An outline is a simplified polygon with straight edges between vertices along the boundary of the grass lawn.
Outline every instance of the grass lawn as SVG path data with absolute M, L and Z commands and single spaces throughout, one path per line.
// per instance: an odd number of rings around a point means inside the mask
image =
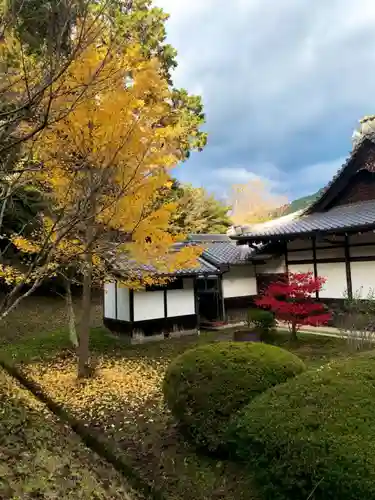
M 204 500 L 208 499 L 249 500 L 257 498 L 252 480 L 239 465 L 200 456 L 181 438 L 169 413 L 164 406 L 161 391 L 161 384 L 166 367 L 171 360 L 185 350 L 198 344 L 230 339 L 231 332 L 202 333 L 199 337 L 190 337 L 137 346 L 128 346 L 123 340 L 112 337 L 101 327 L 92 330 L 92 351 L 97 367 L 97 376 L 93 379 L 78 384 L 76 380 L 76 362 L 70 350 L 66 333 L 61 329 L 52 334 L 45 333 L 24 336 L 16 343 L 4 345 L 0 351 L 0 356 L 10 362 L 20 365 L 27 375 L 37 381 L 52 398 L 61 403 L 73 415 L 82 420 L 95 432 L 103 433 L 127 463 L 141 474 L 146 481 L 164 494 L 168 500 Z M 286 334 L 281 333 L 276 335 L 274 343 L 291 350 L 313 366 L 321 365 L 330 359 L 348 354 L 346 342 L 339 339 L 301 334 L 299 345 L 291 347 Z
M 84 446 L 78 438 L 26 390 L 0 368 L 0 498 L 9 500 L 45 498 L 82 499 L 118 499 L 129 500 L 137 498 L 133 492 L 129 493 L 130 489 L 122 477 Z

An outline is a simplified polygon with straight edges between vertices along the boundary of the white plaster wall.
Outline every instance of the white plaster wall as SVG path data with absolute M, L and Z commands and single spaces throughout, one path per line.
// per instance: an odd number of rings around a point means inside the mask
M 308 249 L 312 248 L 312 241 L 308 239 L 297 239 L 287 243 L 287 249 Z
M 294 252 L 288 252 L 288 260 L 289 262 L 301 260 L 312 260 L 313 258 L 313 251 L 309 249 L 309 250 L 300 251 Z
M 264 264 L 257 264 L 256 267 L 256 274 L 275 274 L 282 273 L 286 272 L 285 259 L 283 258 L 279 258 L 277 259 L 273 259 Z
M 313 264 L 289 264 L 288 267 L 288 272 L 291 273 L 301 273 L 299 274 L 310 272 L 314 272 L 314 269 Z
M 339 263 L 317 263 L 317 270 L 318 276 L 326 278 L 326 282 L 319 294 L 320 298 L 345 298 L 347 290 L 346 269 L 344 261 Z
M 371 231 L 366 233 L 361 234 L 351 235 L 349 237 L 349 242 L 350 244 L 369 243 L 374 243 L 375 245 L 375 234 Z
M 360 257 L 375 256 L 375 245 L 368 245 L 370 246 L 354 247 L 350 247 L 350 257 Z
M 195 314 L 195 296 L 193 288 L 186 288 L 188 289 L 176 290 L 167 290 L 167 311 L 168 317 L 182 316 Z
M 194 289 L 194 278 L 184 278 L 183 281 L 183 288 L 186 289 Z
M 104 284 L 104 317 L 110 319 L 116 319 L 116 313 L 115 290 L 115 285 L 113 282 L 109 282 Z
M 134 291 L 134 321 L 140 321 L 160 318 L 164 318 L 164 291 Z
M 125 287 L 118 283 L 117 286 L 117 319 L 124 321 L 130 321 L 130 314 L 129 293 L 129 289 Z
M 341 248 L 337 248 L 321 249 L 317 248 L 316 253 L 317 259 L 340 258 L 345 259 L 345 251 L 343 247 L 342 248 L 340 247 Z
M 331 246 L 333 247 L 339 245 L 343 246 L 344 244 L 344 239 L 345 238 L 341 237 L 334 239 L 332 235 L 332 237 L 330 237 L 331 241 L 329 241 L 322 239 L 316 241 L 316 248 L 318 248 L 324 246 L 324 247 Z
M 375 292 L 375 262 L 367 261 L 363 262 L 351 262 L 351 271 L 352 287 L 353 295 L 363 299 L 370 298 L 369 295 Z
M 252 265 L 233 267 L 226 273 L 223 276 L 222 286 L 224 298 L 239 297 L 248 296 L 257 294 L 257 287 L 255 273 Z

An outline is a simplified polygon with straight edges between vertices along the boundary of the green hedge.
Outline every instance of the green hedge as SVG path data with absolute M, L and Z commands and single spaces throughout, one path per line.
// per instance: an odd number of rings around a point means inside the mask
M 248 462 L 262 487 L 265 499 L 274 500 L 306 499 L 317 500 L 371 500 L 375 499 L 375 353 L 329 365 L 316 371 L 309 371 L 282 385 L 274 388 L 261 395 L 237 414 L 229 428 L 230 442 L 237 457 Z
M 197 446 L 216 452 L 223 447 L 228 422 L 232 414 L 242 407 L 258 394 L 275 385 L 285 381 L 290 377 L 302 372 L 306 367 L 298 357 L 287 351 L 274 346 L 258 343 L 250 343 L 219 342 L 214 344 L 198 347 L 182 354 L 168 367 L 163 388 L 166 401 L 173 414 L 183 429 Z

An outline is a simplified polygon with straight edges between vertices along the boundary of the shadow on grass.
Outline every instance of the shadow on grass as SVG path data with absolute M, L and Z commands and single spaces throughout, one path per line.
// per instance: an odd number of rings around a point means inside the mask
M 0 349 L 0 358 L 9 365 L 21 367 L 27 378 L 40 385 L 52 404 L 58 404 L 79 432 L 84 434 L 87 440 L 98 439 L 103 447 L 103 452 L 112 454 L 122 467 L 128 467 L 156 492 L 162 491 L 169 500 L 206 500 L 210 499 L 249 500 L 256 498 L 251 475 L 239 465 L 198 455 L 181 437 L 162 401 L 161 382 L 167 364 L 179 354 L 198 345 L 224 340 L 231 340 L 233 332 L 202 332 L 200 336 L 192 336 L 141 345 L 129 345 L 125 338 L 113 336 L 105 328 L 94 328 L 91 333 L 91 352 L 98 362 L 98 376 L 80 385 L 75 383 L 75 355 L 69 344 L 68 333 L 64 330 L 58 330 L 50 334 L 45 333 L 22 338 L 17 343 L 4 345 Z M 308 364 L 323 363 L 335 357 L 347 355 L 347 344 L 344 340 L 301 334 L 297 344 L 290 345 L 287 333 L 278 332 L 271 340 L 273 344 L 290 350 L 305 360 Z

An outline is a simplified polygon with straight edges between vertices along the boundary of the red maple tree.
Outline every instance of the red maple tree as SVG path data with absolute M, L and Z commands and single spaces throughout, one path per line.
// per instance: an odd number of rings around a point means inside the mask
M 287 273 L 285 281 L 272 282 L 261 296 L 255 302 L 257 306 L 271 310 L 275 315 L 276 319 L 282 321 L 287 324 L 291 333 L 292 340 L 297 339 L 297 333 L 301 326 L 305 325 L 318 326 L 325 325 L 331 318 L 331 313 L 327 311 L 325 306 L 316 300 L 315 296 L 316 292 L 320 291 L 327 280 L 322 277 L 314 277 L 312 272 L 306 273 Z

